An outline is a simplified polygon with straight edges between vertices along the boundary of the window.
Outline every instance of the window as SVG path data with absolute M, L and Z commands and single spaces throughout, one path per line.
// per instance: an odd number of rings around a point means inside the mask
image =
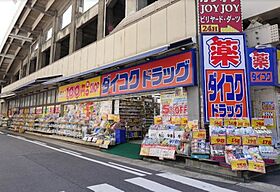
M 47 104 L 51 104 L 52 91 L 48 91 L 47 94 Z
M 25 77 L 27 72 L 27 66 L 26 63 L 23 67 L 22 73 L 22 77 Z
M 31 59 L 30 62 L 29 74 L 30 74 L 36 71 L 37 61 L 37 57 L 35 57 Z
M 83 0 L 83 12 L 85 12 L 96 4 L 97 4 L 98 0 Z
M 55 97 L 56 93 L 56 90 L 55 89 L 51 91 L 51 96 L 52 94 L 51 99 L 51 103 L 55 103 L 55 99 L 56 95 Z
M 42 52 L 42 67 L 44 67 L 50 64 L 50 48 L 46 49 L 46 50 Z
M 69 6 L 67 10 L 63 13 L 62 18 L 61 25 L 61 29 L 65 28 L 65 27 L 71 23 L 72 15 L 72 6 L 73 5 Z
M 138 0 L 137 3 L 137 11 L 138 11 L 147 6 L 157 1 L 158 0 Z
M 44 103 L 43 99 L 44 101 L 44 93 L 40 93 L 39 96 L 39 101 L 38 105 L 42 105 Z
M 47 31 L 46 36 L 46 40 L 47 42 L 50 38 L 51 39 L 53 31 L 53 28 L 51 28 Z

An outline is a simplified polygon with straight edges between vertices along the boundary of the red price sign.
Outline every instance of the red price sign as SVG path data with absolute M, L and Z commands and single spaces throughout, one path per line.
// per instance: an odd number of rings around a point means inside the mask
M 227 136 L 227 144 L 234 145 L 240 145 L 241 143 L 241 137 L 239 136 Z
M 211 136 L 211 144 L 224 145 L 226 144 L 226 136 Z
M 243 136 L 242 139 L 242 144 L 245 145 L 257 145 L 257 137 L 255 136 Z

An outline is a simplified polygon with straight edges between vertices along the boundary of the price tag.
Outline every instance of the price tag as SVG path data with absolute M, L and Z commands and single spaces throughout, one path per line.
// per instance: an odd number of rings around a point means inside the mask
M 236 119 L 236 126 L 239 127 L 246 127 L 250 126 L 250 120 L 247 118 L 238 118 L 240 119 Z
M 272 137 L 258 137 L 257 142 L 258 145 L 264 145 L 268 146 L 272 145 Z
M 252 171 L 262 173 L 266 173 L 265 167 L 265 163 L 263 162 L 248 161 L 249 166 L 248 169 L 250 171 Z
M 227 144 L 234 145 L 240 145 L 241 143 L 241 137 L 239 136 L 227 136 Z
M 232 160 L 231 162 L 231 166 L 232 170 L 248 170 L 248 165 L 247 160 Z
M 162 124 L 162 117 L 158 116 L 157 116 L 155 117 L 154 118 L 154 124 L 157 125 Z
M 242 144 L 245 145 L 257 145 L 257 137 L 255 136 L 243 136 L 242 139 Z
M 171 117 L 171 124 L 178 125 L 182 124 L 181 123 L 181 118 L 179 117 Z
M 236 126 L 237 124 L 237 119 L 235 118 L 230 118 L 228 121 L 228 125 L 231 126 Z
M 211 144 L 224 145 L 226 144 L 226 136 L 211 136 Z
M 187 125 L 188 123 L 188 118 L 186 117 L 181 117 L 181 125 Z
M 260 118 L 253 118 L 252 121 L 252 127 L 255 128 L 264 126 L 264 119 Z
M 102 139 L 98 139 L 96 142 L 97 145 L 99 145 L 103 144 L 103 140 Z
M 210 118 L 210 125 L 213 126 L 218 126 L 222 127 L 223 125 L 223 119 L 221 118 Z
M 149 156 L 150 147 L 143 145 L 141 146 L 140 155 L 143 156 Z
M 194 139 L 206 139 L 206 130 L 202 129 L 203 130 L 194 130 L 192 133 L 193 140 Z

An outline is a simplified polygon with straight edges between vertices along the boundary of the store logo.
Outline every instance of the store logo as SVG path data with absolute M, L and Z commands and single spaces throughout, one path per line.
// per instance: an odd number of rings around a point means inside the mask
M 225 39 L 214 36 L 214 37 L 207 41 L 208 48 L 209 52 L 208 51 L 209 59 L 209 64 L 213 66 L 215 68 L 219 66 L 222 68 L 229 68 L 230 66 L 237 67 L 241 64 L 241 53 L 239 49 L 240 45 L 240 41 L 238 39 L 226 38 Z

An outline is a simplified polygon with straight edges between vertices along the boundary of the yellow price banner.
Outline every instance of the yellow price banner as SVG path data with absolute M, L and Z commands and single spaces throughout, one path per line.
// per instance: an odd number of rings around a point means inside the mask
M 229 163 L 231 163 L 231 166 L 232 170 L 248 170 L 248 165 L 247 160 L 243 159 L 245 160 L 241 159 L 243 160 L 233 160 Z
M 272 137 L 258 137 L 257 142 L 258 145 L 264 145 L 268 146 L 272 145 Z
M 58 102 L 63 102 L 76 100 L 83 99 L 87 99 L 91 98 L 100 97 L 101 85 L 101 76 L 99 76 L 93 78 L 77 82 L 59 87 L 58 94 Z
M 204 130 L 194 130 L 192 133 L 192 138 L 195 139 L 206 139 L 206 130 L 202 129 Z
M 257 145 L 257 137 L 255 136 L 242 136 L 242 144 L 245 145 Z
M 211 144 L 224 145 L 226 144 L 226 136 L 211 136 Z
M 241 137 L 239 136 L 227 136 L 227 144 L 234 145 L 240 145 L 241 143 Z
M 263 161 L 261 162 L 257 162 L 250 160 L 252 161 L 248 161 L 249 167 L 248 165 L 248 170 L 251 171 L 262 173 L 266 173 L 265 167 L 265 163 Z

